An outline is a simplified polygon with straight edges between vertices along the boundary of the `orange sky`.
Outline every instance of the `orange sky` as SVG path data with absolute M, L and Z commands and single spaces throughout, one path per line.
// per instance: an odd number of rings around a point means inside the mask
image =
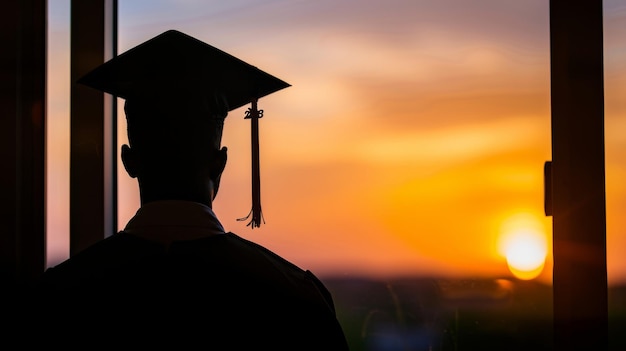
M 169 29 L 178 29 L 230 53 L 292 84 L 289 88 L 259 100 L 266 116 L 260 121 L 262 202 L 266 224 L 252 230 L 237 219 L 250 211 L 249 121 L 243 119 L 243 107 L 228 116 L 223 144 L 229 148 L 229 160 L 215 208 L 226 229 L 264 245 L 300 265 L 320 274 L 369 274 L 380 275 L 414 273 L 482 276 L 510 274 L 497 246 L 508 219 L 526 213 L 539 224 L 551 251 L 551 219 L 543 215 L 543 163 L 551 157 L 550 141 L 548 1 L 451 0 L 407 1 L 234 1 L 226 2 L 164 1 L 120 2 L 120 52 Z M 626 1 L 605 1 L 605 70 L 608 269 L 610 282 L 626 281 L 626 261 L 620 251 L 626 244 L 626 224 L 621 215 L 626 209 L 626 135 L 620 131 L 626 130 L 626 43 L 620 30 L 626 22 Z M 69 1 L 50 1 L 48 165 L 48 205 L 49 263 L 67 257 L 69 175 Z M 138 207 L 137 186 L 120 168 L 120 229 Z M 550 256 L 540 279 L 551 281 Z M 120 110 L 120 142 L 124 142 L 124 116 Z

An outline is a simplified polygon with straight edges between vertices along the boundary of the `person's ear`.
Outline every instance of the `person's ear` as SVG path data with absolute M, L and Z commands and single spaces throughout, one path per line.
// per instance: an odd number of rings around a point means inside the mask
M 216 197 L 220 184 L 222 174 L 225 168 L 227 161 L 227 147 L 222 147 L 221 149 L 216 151 L 215 155 L 214 160 L 211 166 L 211 173 L 210 177 L 213 184 L 213 199 Z
M 227 161 L 227 147 L 222 147 L 218 152 L 219 166 L 219 170 L 220 174 L 224 171 Z
M 124 144 L 121 148 L 121 159 L 126 171 L 131 178 L 136 178 L 138 174 L 138 162 L 135 150 L 131 149 L 128 145 Z

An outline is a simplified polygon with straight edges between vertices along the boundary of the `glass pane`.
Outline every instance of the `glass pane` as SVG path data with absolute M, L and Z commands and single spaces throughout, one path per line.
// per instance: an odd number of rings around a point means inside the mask
M 551 222 L 543 213 L 543 162 L 550 159 L 549 59 L 548 2 L 454 1 L 338 1 L 283 3 L 244 1 L 208 5 L 201 2 L 124 2 L 120 4 L 120 52 L 170 28 L 179 29 L 250 62 L 294 85 L 260 102 L 267 115 L 261 122 L 262 199 L 266 223 L 253 231 L 236 219 L 248 214 L 250 201 L 249 127 L 241 109 L 229 114 L 224 142 L 230 149 L 229 163 L 215 208 L 227 230 L 262 244 L 322 277 L 334 294 L 340 318 L 354 349 L 432 349 L 483 348 L 519 345 L 519 349 L 543 348 L 551 342 Z M 625 53 L 621 32 L 626 19 L 626 5 L 616 0 L 605 1 L 605 60 L 608 276 L 610 285 L 609 310 L 612 348 L 623 349 L 620 333 L 626 329 L 624 289 L 626 266 L 620 256 L 626 239 L 622 217 L 625 208 L 623 110 Z M 69 1 L 54 0 L 48 8 L 47 262 L 51 266 L 69 255 Z M 139 206 L 137 186 L 120 168 L 119 224 L 121 229 Z M 119 141 L 126 144 L 124 115 L 120 105 Z
M 48 27 L 47 88 L 46 173 L 46 183 L 47 257 L 46 262 L 47 266 L 52 266 L 69 257 L 69 199 L 70 127 L 70 0 L 54 0 L 48 2 Z
M 291 83 L 292 87 L 261 100 L 266 117 L 261 120 L 261 161 L 263 210 L 266 223 L 253 231 L 238 219 L 250 211 L 249 128 L 243 108 L 232 112 L 227 119 L 224 142 L 229 149 L 229 160 L 215 208 L 226 229 L 263 245 L 319 275 L 334 293 L 339 316 L 354 350 L 433 349 L 550 349 L 551 319 L 551 221 L 543 213 L 543 162 L 550 159 L 549 1 L 539 0 L 521 2 L 488 0 L 362 1 L 351 0 L 283 2 L 240 1 L 216 2 L 158 0 L 147 2 L 120 2 L 119 53 L 170 28 L 179 29 L 247 61 Z M 621 34 L 626 18 L 626 3 L 622 0 L 604 1 L 607 201 L 607 243 L 611 340 L 616 350 L 625 348 L 620 334 L 626 327 L 624 289 L 626 262 L 620 256 L 626 240 L 622 218 L 626 204 L 624 136 L 624 68 L 626 45 Z M 47 173 L 48 266 L 69 256 L 69 0 L 49 1 Z M 137 185 L 119 165 L 119 228 L 123 227 L 139 206 Z M 124 114 L 120 103 L 119 142 L 126 143 Z
M 223 144 L 229 148 L 229 160 L 214 208 L 226 229 L 263 245 L 320 276 L 334 294 L 338 311 L 353 350 L 546 349 L 551 344 L 551 220 L 543 214 L 543 163 L 550 159 L 549 5 L 547 1 L 387 1 L 326 0 L 290 2 L 245 1 L 213 2 L 120 2 L 120 53 L 170 28 L 184 31 L 291 83 L 292 87 L 261 99 L 261 170 L 264 225 L 253 230 L 236 220 L 250 211 L 250 184 L 249 127 L 242 108 L 228 114 Z M 138 208 L 137 185 L 120 169 L 120 229 Z M 126 142 L 124 115 L 120 112 L 120 142 Z
M 607 228 L 607 263 L 609 287 L 609 325 L 611 350 L 620 350 L 626 348 L 626 342 L 622 336 L 626 326 L 626 261 L 622 252 L 626 246 L 626 223 L 623 215 L 626 210 L 626 189 L 624 181 L 626 174 L 626 115 L 626 42 L 624 38 L 624 30 L 626 23 L 626 2 L 622 0 L 603 1 L 604 11 L 604 36 L 605 130 L 606 176 Z

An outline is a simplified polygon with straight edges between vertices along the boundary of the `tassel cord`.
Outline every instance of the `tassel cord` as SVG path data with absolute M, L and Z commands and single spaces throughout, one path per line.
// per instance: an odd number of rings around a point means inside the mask
M 251 119 L 251 135 L 252 167 L 252 208 L 246 217 L 236 219 L 239 221 L 243 221 L 250 218 L 250 222 L 246 225 L 253 228 L 260 227 L 261 222 L 265 223 L 262 213 L 260 193 L 260 177 L 259 144 L 259 118 L 261 118 L 263 114 L 263 110 L 258 110 L 257 105 L 257 101 L 256 99 L 252 101 L 252 105 L 246 112 L 246 119 Z

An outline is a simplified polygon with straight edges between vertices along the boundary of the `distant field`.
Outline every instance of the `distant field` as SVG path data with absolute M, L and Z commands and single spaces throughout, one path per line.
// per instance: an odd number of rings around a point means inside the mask
M 347 335 L 351 350 L 385 351 L 490 350 L 524 351 L 553 350 L 552 331 L 552 291 L 551 286 L 532 281 L 521 281 L 509 279 L 443 279 L 418 277 L 414 279 L 397 279 L 388 281 L 361 279 L 327 278 L 323 279 L 334 297 L 338 316 Z M 611 351 L 626 351 L 626 287 L 613 287 L 609 294 L 609 342 Z

